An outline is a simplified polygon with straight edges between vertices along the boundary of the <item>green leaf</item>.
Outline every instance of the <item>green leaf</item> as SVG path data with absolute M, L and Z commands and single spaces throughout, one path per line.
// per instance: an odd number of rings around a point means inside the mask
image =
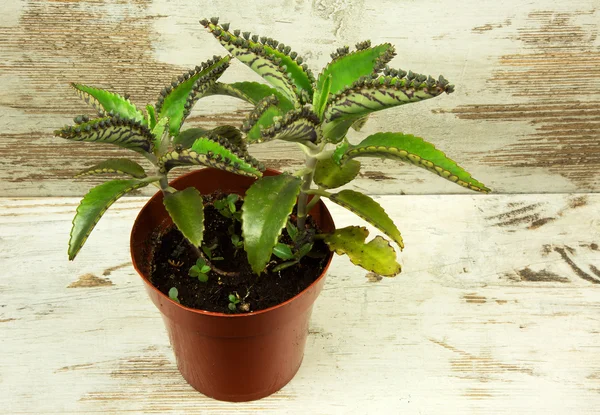
M 110 159 L 104 161 L 78 173 L 75 177 L 79 177 L 96 174 L 109 173 L 127 174 L 135 178 L 143 178 L 147 176 L 142 166 L 135 162 L 129 159 Z
M 231 311 L 236 311 L 237 309 L 235 303 L 229 303 L 228 305 L 228 309 Z
M 368 120 L 369 116 L 370 115 L 366 115 L 358 119 L 352 123 L 351 128 L 358 132 L 360 132 Z
M 332 77 L 330 73 L 325 79 L 322 86 L 319 94 L 315 94 L 313 98 L 313 106 L 320 120 L 322 118 L 324 110 L 325 110 L 329 95 L 331 86 L 331 81 Z
M 350 146 L 348 140 L 344 138 L 343 142 L 342 142 L 337 146 L 332 155 L 332 159 L 336 164 L 341 165 L 342 163 L 342 158 Z
M 208 273 L 211 269 L 208 265 L 204 265 L 200 268 L 200 272 L 204 274 Z
M 199 273 L 198 278 L 200 282 L 207 282 L 209 278 L 207 274 L 205 273 Z
M 190 243 L 197 247 L 202 244 L 204 229 L 204 219 L 203 200 L 201 194 L 196 188 L 188 187 L 186 189 L 165 195 L 163 202 L 168 213 L 179 230 Z
M 303 107 L 300 109 L 291 111 L 287 113 L 282 118 L 272 118 L 273 124 L 261 131 L 261 135 L 262 141 L 268 141 L 276 139 L 294 142 L 307 142 L 316 143 L 320 141 L 322 136 L 319 119 L 309 107 Z
M 187 150 L 176 150 L 168 153 L 161 157 L 158 162 L 161 167 L 161 171 L 167 172 L 173 168 L 178 166 L 191 165 L 203 165 L 250 177 L 258 177 L 262 176 L 261 170 L 264 170 L 264 166 L 246 152 L 234 147 L 223 138 L 218 141 L 214 141 L 205 137 L 196 140 L 191 149 Z
M 298 235 L 298 230 L 296 226 L 292 223 L 290 221 L 288 217 L 288 220 L 286 224 L 286 229 L 289 236 L 293 241 L 295 241 Z
M 323 116 L 323 131 L 328 141 L 335 143 L 342 139 L 353 124 L 370 113 L 400 105 L 417 102 L 436 97 L 444 92 L 451 93 L 454 88 L 441 76 L 439 81 L 409 72 L 405 77 L 383 76 L 376 79 L 361 79 L 331 97 Z M 403 72 L 398 75 L 407 74 Z
M 396 242 L 402 250 L 404 247 L 402 237 L 397 227 L 381 206 L 370 197 L 359 192 L 351 190 L 343 190 L 338 193 L 329 196 L 330 200 L 343 207 L 353 212 L 382 231 Z
M 237 36 L 227 30 L 228 28 L 206 20 L 200 21 L 232 55 L 245 64 L 287 97 L 291 102 L 296 103 L 302 96 L 301 90 L 312 97 L 312 90 L 310 86 L 314 78 L 308 70 L 298 65 L 298 62 L 286 54 L 273 49 L 269 44 L 273 44 L 272 38 L 268 43 L 266 37 L 264 43 Z
M 373 157 L 393 159 L 403 161 L 428 170 L 444 178 L 472 190 L 487 193 L 491 190 L 480 182 L 470 176 L 471 175 L 431 144 L 416 136 L 399 133 L 378 133 L 368 137 L 357 145 L 349 147 L 342 156 L 342 163 L 356 157 Z
M 365 227 L 351 226 L 339 229 L 332 233 L 326 236 L 324 240 L 331 249 L 340 255 L 345 254 L 350 258 L 351 262 L 362 267 L 367 270 L 383 276 L 395 276 L 401 271 L 401 267 L 396 261 L 396 252 L 388 241 L 380 236 L 376 236 L 373 240 L 365 244 L 365 241 L 369 233 Z
M 217 56 L 210 60 L 205 62 L 179 77 L 177 82 L 170 86 L 162 90 L 161 95 L 156 105 L 156 113 L 159 119 L 165 117 L 169 118 L 169 130 L 172 136 L 177 136 L 181 127 L 197 100 L 209 92 L 216 81 L 228 67 L 231 57 L 227 56 L 223 58 Z
M 318 79 L 316 89 L 318 95 L 324 91 L 326 82 L 330 75 L 332 76 L 330 88 L 329 89 L 331 94 L 335 94 L 352 84 L 360 78 L 375 74 L 379 71 L 394 57 L 395 53 L 394 47 L 388 43 L 370 47 L 370 42 L 367 43 L 357 44 L 357 50 L 353 52 L 346 54 L 344 49 L 340 48 L 334 58 L 323 70 Z
M 301 179 L 285 174 L 276 176 L 264 177 L 256 181 L 247 191 L 242 208 L 242 232 L 244 240 L 245 250 L 248 256 L 248 260 L 254 272 L 258 274 L 264 271 L 266 265 L 270 260 L 273 250 L 293 208 L 300 190 Z
M 210 130 L 201 128 L 191 128 L 180 132 L 177 136 L 173 138 L 173 146 L 180 146 L 185 149 L 190 148 L 197 139 L 201 137 L 206 137 L 210 134 Z
M 312 243 L 307 243 L 303 245 L 302 245 L 298 251 L 296 252 L 295 257 L 299 259 L 303 257 L 309 253 L 312 249 L 313 245 Z
M 188 274 L 190 276 L 196 278 L 199 276 L 200 272 L 201 272 L 199 267 L 196 264 L 189 269 Z
M 143 125 L 147 123 L 146 119 L 141 111 L 136 108 L 136 106 L 127 99 L 116 93 L 76 83 L 70 84 L 75 90 L 78 96 L 97 110 L 100 116 L 105 116 L 111 113 L 126 119 L 131 119 Z
M 318 185 L 326 189 L 330 189 L 340 187 L 354 180 L 360 171 L 361 166 L 360 162 L 354 160 L 350 160 L 344 164 L 338 165 L 332 157 L 327 159 L 319 160 L 317 163 L 314 176 L 314 182 Z
M 294 258 L 294 256 L 292 253 L 290 246 L 287 245 L 282 243 L 277 243 L 273 249 L 273 254 L 279 258 L 284 260 L 288 260 Z
M 169 298 L 174 301 L 178 303 L 180 303 L 180 301 L 178 298 L 178 291 L 176 287 L 172 287 L 169 291 L 168 294 Z
M 298 260 L 294 260 L 292 261 L 284 262 L 278 265 L 272 269 L 272 272 L 278 272 L 297 264 L 300 261 Z
M 145 126 L 132 120 L 127 120 L 117 117 L 104 117 L 95 119 L 72 126 L 67 126 L 60 130 L 55 131 L 54 134 L 60 137 L 71 140 L 104 143 L 108 143 L 139 152 L 149 152 L 154 138 L 150 130 Z
M 81 201 L 76 211 L 70 236 L 68 253 L 70 261 L 74 259 L 84 244 L 94 227 L 102 216 L 111 205 L 123 195 L 135 189 L 146 186 L 150 183 L 158 180 L 158 177 L 151 177 L 142 179 L 114 180 L 106 182 L 91 189 L 84 197 Z
M 215 136 L 224 138 L 230 143 L 234 146 L 243 150 L 247 150 L 247 147 L 240 130 L 233 126 L 228 125 L 224 125 L 215 128 L 211 130 L 209 134 Z
M 152 133 L 154 137 L 154 141 L 153 146 L 154 150 L 154 154 L 159 157 L 163 155 L 168 149 L 170 142 L 170 134 L 167 132 L 165 135 L 165 131 L 169 122 L 169 119 L 165 117 L 166 118 L 161 118 L 152 130 Z
M 240 82 L 228 84 L 217 82 L 208 94 L 217 94 L 230 96 L 244 100 L 249 103 L 256 105 L 262 100 L 270 96 L 275 96 L 278 101 L 278 106 L 283 113 L 291 110 L 295 108 L 294 103 L 288 99 L 281 93 L 277 90 L 265 84 L 254 82 Z
M 147 123 L 150 129 L 154 128 L 156 124 L 156 118 L 155 109 L 153 105 L 149 104 L 148 103 L 146 107 L 147 117 Z
M 284 113 L 278 105 L 279 101 L 276 96 L 268 96 L 259 102 L 254 109 L 247 116 L 242 125 L 242 131 L 246 133 L 246 138 L 249 143 L 258 143 L 263 141 L 262 132 L 263 129 L 269 127 L 273 124 L 275 117 L 281 117 Z
M 197 139 L 203 137 L 220 137 L 224 138 L 234 146 L 243 150 L 246 150 L 246 145 L 243 139 L 241 131 L 232 126 L 224 125 L 211 130 L 199 128 L 192 128 L 182 131 L 178 136 L 173 138 L 173 145 L 176 146 L 180 145 L 184 148 L 190 148 Z
M 231 213 L 235 213 L 237 209 L 235 204 L 239 199 L 239 195 L 235 194 L 229 194 L 226 199 L 228 204 L 228 207 Z

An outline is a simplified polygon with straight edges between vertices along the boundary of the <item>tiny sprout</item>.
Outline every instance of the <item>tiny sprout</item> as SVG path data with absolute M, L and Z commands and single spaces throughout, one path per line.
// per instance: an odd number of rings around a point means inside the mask
M 233 234 L 231 237 L 231 241 L 234 247 L 237 249 L 243 248 L 244 244 L 243 240 L 241 240 L 240 236 L 236 234 Z
M 183 264 L 183 261 L 177 261 L 170 259 L 168 259 L 167 262 L 172 266 L 176 268 L 180 268 Z
M 228 303 L 228 308 L 232 311 L 236 311 L 237 309 L 237 304 L 241 302 L 240 295 L 236 292 L 233 293 L 228 295 L 229 305 Z
M 298 230 L 296 226 L 293 223 L 292 224 L 288 218 L 288 221 L 286 225 L 286 229 L 288 234 L 293 241 L 295 241 L 298 235 Z
M 213 258 L 212 251 L 218 247 L 218 245 L 216 242 L 209 246 L 202 246 L 202 250 L 208 259 L 212 261 L 217 261 L 222 260 L 225 258 L 218 256 Z
M 178 303 L 180 303 L 180 301 L 178 298 L 178 291 L 176 287 L 172 287 L 169 291 L 168 294 L 170 299 Z
M 211 269 L 202 258 L 198 258 L 195 265 L 190 268 L 188 274 L 192 277 L 198 278 L 200 282 L 207 282 L 209 278 L 207 274 Z

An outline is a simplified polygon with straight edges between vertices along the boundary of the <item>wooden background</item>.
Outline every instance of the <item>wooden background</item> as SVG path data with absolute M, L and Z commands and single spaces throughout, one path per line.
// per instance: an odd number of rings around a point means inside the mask
M 426 137 L 498 193 L 595 192 L 600 191 L 600 53 L 598 0 L 464 1 L 450 3 L 444 0 L 253 0 L 245 1 L 149 0 L 4 0 L 0 17 L 0 192 L 4 196 L 81 196 L 98 178 L 71 179 L 77 171 L 107 157 L 126 154 L 111 147 L 75 144 L 53 137 L 52 132 L 86 109 L 67 86 L 72 80 L 129 93 L 138 105 L 154 101 L 161 87 L 185 69 L 225 51 L 198 23 L 199 18 L 220 15 L 223 22 L 231 21 L 233 27 L 268 35 L 294 47 L 317 73 L 337 47 L 370 38 L 374 43 L 390 41 L 396 45 L 398 53 L 393 66 L 433 75 L 443 74 L 456 85 L 456 94 L 375 114 L 362 133 L 353 135 L 352 141 L 375 131 L 403 131 Z M 365 164 L 356 188 L 382 194 L 430 194 L 464 192 L 461 188 L 410 166 L 374 160 Z M 232 98 L 214 97 L 199 102 L 191 118 L 191 125 L 240 124 L 248 107 Z M 268 144 L 254 147 L 255 154 L 269 166 L 281 169 L 298 167 L 303 156 L 292 144 Z M 237 62 L 224 77 L 227 82 L 255 77 L 252 72 Z

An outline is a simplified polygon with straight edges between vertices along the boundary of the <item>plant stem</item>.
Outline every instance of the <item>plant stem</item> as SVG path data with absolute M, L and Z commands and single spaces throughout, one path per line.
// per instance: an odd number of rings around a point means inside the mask
M 229 277 L 237 277 L 241 274 L 238 272 L 232 272 L 224 271 L 214 266 L 214 265 L 204 254 L 198 247 L 190 243 L 189 244 L 196 255 L 204 260 L 207 266 L 209 266 L 213 272 L 222 276 Z
M 310 212 L 314 206 L 318 203 L 321 198 L 321 196 L 319 195 L 315 195 L 307 205 L 307 209 L 306 207 L 307 212 Z
M 311 184 L 313 180 L 314 172 L 316 167 L 317 161 L 316 157 L 307 156 L 305 167 L 309 170 L 302 178 L 303 182 L 301 186 L 300 193 L 298 200 L 297 217 L 297 226 L 300 232 L 304 232 L 305 228 L 306 218 L 308 213 L 307 208 L 308 195 L 306 192 L 310 190 Z

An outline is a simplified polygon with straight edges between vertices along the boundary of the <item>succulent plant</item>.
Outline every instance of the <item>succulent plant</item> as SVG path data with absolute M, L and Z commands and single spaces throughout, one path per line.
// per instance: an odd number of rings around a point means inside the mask
M 228 24 L 219 24 L 217 17 L 200 21 L 232 55 L 212 59 L 185 73 L 162 90 L 156 104 L 146 106 L 145 114 L 126 98 L 112 92 L 73 83 L 77 93 L 97 110 L 98 118 L 75 117 L 75 125 L 58 130 L 56 135 L 72 140 L 114 144 L 140 153 L 152 163 L 154 169 L 149 174 L 137 163 L 128 159 L 111 159 L 89 168 L 79 174 L 121 173 L 132 177 L 105 182 L 89 191 L 77 209 L 69 243 L 69 258 L 73 260 L 102 215 L 115 200 L 132 190 L 152 184 L 162 189 L 166 210 L 206 267 L 227 276 L 236 276 L 218 270 L 203 252 L 204 218 L 202 195 L 193 187 L 178 191 L 168 185 L 168 172 L 179 166 L 202 165 L 256 178 L 244 197 L 240 215 L 242 234 L 235 236 L 238 246 L 242 243 L 253 271 L 260 275 L 270 266 L 273 255 L 285 261 L 275 271 L 294 265 L 311 250 L 315 240 L 323 240 L 335 253 L 348 255 L 352 262 L 380 275 L 391 276 L 401 272 L 392 243 L 380 235 L 366 243 L 368 232 L 364 226 L 349 226 L 324 235 L 308 228 L 306 220 L 311 208 L 323 197 L 351 211 L 383 232 L 402 250 L 403 242 L 398 228 L 378 203 L 369 196 L 353 190 L 331 191 L 351 182 L 360 173 L 360 157 L 376 157 L 406 162 L 425 169 L 471 190 L 489 192 L 487 188 L 431 144 L 413 135 L 395 132 L 376 133 L 353 145 L 345 138 L 350 128 L 360 130 L 370 113 L 400 105 L 416 102 L 453 92 L 454 87 L 441 75 L 437 79 L 387 66 L 396 53 L 390 43 L 373 46 L 369 41 L 358 43 L 353 51 L 345 45 L 334 52 L 331 61 L 316 78 L 298 54 L 276 40 L 230 29 Z M 254 106 L 240 127 L 222 126 L 212 129 L 195 128 L 181 129 L 197 100 L 210 95 L 225 95 L 239 98 Z M 247 145 L 279 139 L 297 144 L 306 154 L 306 165 L 294 174 L 263 177 L 264 165 L 248 154 Z M 264 78 L 270 85 L 254 82 L 223 83 L 218 80 L 229 65 L 231 57 L 235 57 Z M 294 242 L 288 246 L 280 240 L 284 227 Z M 293 223 L 291 213 L 297 208 L 297 220 Z

